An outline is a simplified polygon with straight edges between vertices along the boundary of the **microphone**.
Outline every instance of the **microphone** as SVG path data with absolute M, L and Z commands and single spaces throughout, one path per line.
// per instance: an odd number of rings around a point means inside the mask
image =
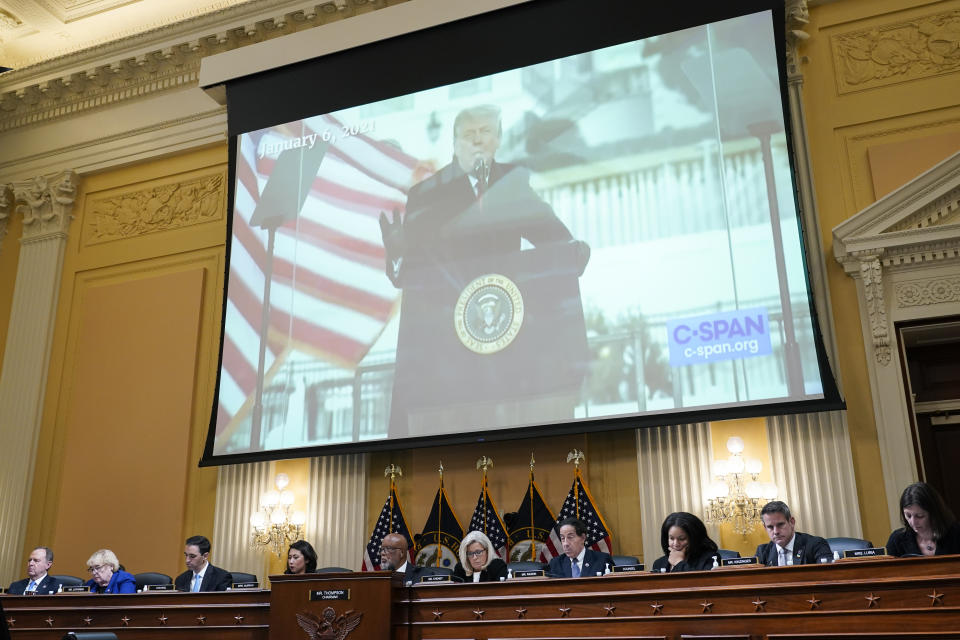
M 487 188 L 489 183 L 490 171 L 490 163 L 482 156 L 476 158 L 473 168 L 473 175 L 478 179 L 477 188 L 478 196 L 483 195 Z

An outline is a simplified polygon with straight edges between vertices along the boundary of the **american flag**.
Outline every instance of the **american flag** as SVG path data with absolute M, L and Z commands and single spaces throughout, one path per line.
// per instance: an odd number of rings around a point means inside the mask
M 361 571 L 374 571 L 379 570 L 381 540 L 389 533 L 399 533 L 407 540 L 408 548 L 408 562 L 413 562 L 413 541 L 410 535 L 396 491 L 396 487 L 392 483 L 389 495 L 382 509 L 366 547 L 362 563 Z
M 612 547 L 610 534 L 602 518 L 588 489 L 583 481 L 580 469 L 577 466 L 573 484 L 547 540 L 540 558 L 540 562 L 548 562 L 554 557 L 562 555 L 562 546 L 559 538 L 558 527 L 559 522 L 569 517 L 576 517 L 586 524 L 587 532 L 585 546 L 598 551 L 610 553 Z
M 505 525 L 494 504 L 489 494 L 486 475 L 484 475 L 482 482 L 482 489 L 473 515 L 470 522 L 468 533 L 475 530 L 484 533 L 490 540 L 499 557 L 506 562 L 508 558 L 507 551 L 507 535 Z
M 267 382 L 293 349 L 324 361 L 351 368 L 364 357 L 394 312 L 399 293 L 384 274 L 385 255 L 378 219 L 381 211 L 403 210 L 406 190 L 413 181 L 417 160 L 390 144 L 359 134 L 332 140 L 298 217 L 277 229 L 271 282 L 270 319 L 265 367 Z M 242 135 L 238 139 L 237 169 L 222 359 L 217 412 L 217 435 L 236 428 L 252 405 L 256 384 L 268 231 L 249 222 L 284 144 L 304 136 L 339 130 L 339 122 L 331 116 L 323 116 Z

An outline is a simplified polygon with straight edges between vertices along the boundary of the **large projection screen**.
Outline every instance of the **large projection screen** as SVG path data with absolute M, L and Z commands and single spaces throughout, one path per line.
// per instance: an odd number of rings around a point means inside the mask
M 589 21 L 578 29 L 558 19 L 562 3 L 534 3 L 344 52 L 226 87 L 231 118 L 232 203 L 220 373 L 204 463 L 630 427 L 842 407 L 825 358 L 810 294 L 793 184 L 783 88 L 781 13 L 769 2 L 738 3 L 724 18 L 693 26 L 650 20 L 632 3 L 611 3 L 605 16 L 618 27 L 591 38 Z M 352 82 L 337 85 L 338 74 L 354 73 Z

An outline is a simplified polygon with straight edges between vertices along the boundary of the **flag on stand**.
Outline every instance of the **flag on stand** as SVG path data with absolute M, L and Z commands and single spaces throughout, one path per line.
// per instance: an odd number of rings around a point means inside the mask
M 459 546 L 464 534 L 462 526 L 451 506 L 443 485 L 442 473 L 441 482 L 429 515 L 421 533 L 417 538 L 416 545 L 415 564 L 422 566 L 430 566 L 445 567 L 452 570 L 458 561 Z
M 339 130 L 339 122 L 326 115 L 238 136 L 236 187 L 229 248 L 229 266 L 222 363 L 219 381 L 217 433 L 236 429 L 252 404 L 256 385 L 260 340 L 267 339 L 265 377 L 276 371 L 292 349 L 344 367 L 356 366 L 381 334 L 393 312 L 400 293 L 384 274 L 385 254 L 377 216 L 383 211 L 401 210 L 418 161 L 387 142 L 360 135 L 332 138 L 300 211 L 276 230 L 273 259 L 269 327 L 262 327 L 264 276 L 268 258 L 268 230 L 250 221 L 284 146 L 330 130 Z
M 587 530 L 585 546 L 598 551 L 610 553 L 612 547 L 610 534 L 602 518 L 588 489 L 584 483 L 579 465 L 575 469 L 575 476 L 573 484 L 547 540 L 540 558 L 540 562 L 549 562 L 552 558 L 562 554 L 562 546 L 559 538 L 558 525 L 560 521 L 569 517 L 576 517 L 585 523 Z
M 413 541 L 410 535 L 396 491 L 396 484 L 391 481 L 390 493 L 381 511 L 367 545 L 362 564 L 361 571 L 372 571 L 379 570 L 381 541 L 388 533 L 397 533 L 401 535 L 407 540 L 408 548 L 408 562 L 412 562 Z
M 552 531 L 556 520 L 543 498 L 541 491 L 535 481 L 533 471 L 531 467 L 527 490 L 517 511 L 515 518 L 511 521 L 508 539 L 510 550 L 510 561 L 536 561 Z
M 505 525 L 494 504 L 489 494 L 486 473 L 483 474 L 482 487 L 476 508 L 470 522 L 469 531 L 482 531 L 490 540 L 494 549 L 502 560 L 507 561 L 507 552 L 508 538 Z

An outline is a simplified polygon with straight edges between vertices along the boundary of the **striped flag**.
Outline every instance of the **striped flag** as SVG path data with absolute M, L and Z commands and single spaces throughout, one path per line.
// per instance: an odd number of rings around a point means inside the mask
M 366 354 L 393 314 L 400 294 L 384 273 L 385 254 L 378 220 L 381 211 L 403 210 L 407 186 L 413 181 L 417 160 L 388 143 L 363 135 L 342 136 L 332 139 L 298 217 L 280 226 L 276 233 L 271 285 L 270 314 L 265 365 L 266 385 L 292 350 L 346 368 L 353 368 Z M 242 135 L 238 138 L 237 177 L 233 217 L 216 434 L 233 431 L 249 413 L 256 387 L 268 232 L 250 221 L 281 150 L 312 135 L 317 145 L 326 131 L 342 131 L 338 121 L 331 116 L 323 116 Z
M 470 523 L 469 531 L 482 531 L 490 540 L 494 549 L 502 560 L 507 561 L 507 550 L 508 538 L 505 525 L 495 506 L 489 494 L 486 474 L 483 474 L 482 487 L 478 502 Z
M 408 548 L 408 562 L 413 562 L 413 541 L 410 535 L 396 491 L 396 485 L 391 481 L 390 493 L 381 511 L 367 545 L 361 566 L 361 571 L 372 571 L 379 570 L 381 541 L 388 533 L 399 533 L 407 540 Z
M 576 517 L 585 523 L 587 530 L 585 547 L 610 554 L 612 545 L 609 531 L 604 522 L 586 485 L 584 484 L 580 468 L 576 466 L 574 481 L 570 491 L 562 507 L 541 554 L 540 562 L 548 562 L 554 557 L 562 555 L 562 546 L 559 538 L 558 527 L 559 522 L 569 517 Z
M 441 475 L 441 482 L 430 512 L 421 534 L 417 537 L 415 562 L 421 566 L 430 566 L 445 567 L 452 570 L 458 561 L 458 554 L 460 543 L 464 535 L 463 529 L 450 503 L 443 485 L 443 480 Z
M 552 531 L 556 520 L 546 503 L 534 478 L 533 470 L 531 468 L 528 486 L 515 517 L 511 522 L 509 531 L 510 561 L 536 561 Z

